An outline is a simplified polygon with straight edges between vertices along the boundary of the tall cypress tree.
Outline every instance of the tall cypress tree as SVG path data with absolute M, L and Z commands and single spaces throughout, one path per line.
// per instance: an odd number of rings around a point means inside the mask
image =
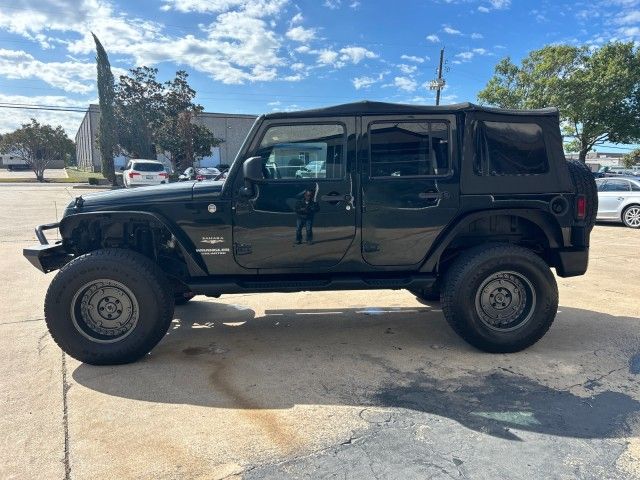
M 117 184 L 116 180 L 113 157 L 116 145 L 116 126 L 114 112 L 114 80 L 107 54 L 97 36 L 92 33 L 96 46 L 97 80 L 100 110 L 100 124 L 98 138 L 102 162 L 102 173 L 114 186 Z

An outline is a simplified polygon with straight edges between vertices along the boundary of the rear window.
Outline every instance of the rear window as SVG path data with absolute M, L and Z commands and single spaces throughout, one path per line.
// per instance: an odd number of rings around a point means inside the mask
M 543 133 L 541 127 L 534 123 L 517 123 L 484 121 L 479 123 L 476 144 L 476 157 L 474 163 L 474 174 L 485 176 L 516 175 L 532 175 L 543 174 L 549 172 L 549 167 Z
M 159 163 L 134 163 L 132 169 L 136 171 L 143 172 L 160 172 L 165 170 L 164 165 Z

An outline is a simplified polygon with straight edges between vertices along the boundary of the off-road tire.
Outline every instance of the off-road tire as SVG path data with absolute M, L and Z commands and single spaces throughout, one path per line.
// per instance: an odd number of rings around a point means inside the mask
M 136 252 L 123 249 L 101 249 L 83 255 L 75 259 L 60 270 L 50 285 L 45 298 L 45 318 L 50 334 L 62 350 L 77 360 L 94 365 L 112 365 L 129 363 L 138 360 L 152 350 L 165 335 L 173 318 L 174 302 L 173 291 L 164 274 L 156 264 L 146 257 Z M 101 279 L 113 281 L 125 286 L 133 295 L 136 302 L 138 314 L 136 323 L 125 337 L 112 343 L 98 343 L 86 337 L 76 325 L 72 312 L 74 301 L 86 285 Z
M 548 266 L 541 258 L 529 250 L 518 246 L 503 244 L 489 244 L 470 249 L 459 256 L 447 271 L 444 279 L 442 291 L 442 307 L 446 320 L 456 333 L 473 346 L 481 350 L 492 353 L 507 353 L 520 351 L 536 343 L 549 329 L 555 318 L 558 305 L 558 292 L 555 278 Z M 530 316 L 522 325 L 512 330 L 495 330 L 486 325 L 478 311 L 477 300 L 485 280 L 499 272 L 512 272 L 523 277 L 533 289 L 534 304 L 530 309 Z
M 583 195 L 586 197 L 587 203 L 586 215 L 584 220 L 589 232 L 595 224 L 598 207 L 598 201 L 597 188 L 593 174 L 584 162 L 578 160 L 570 159 L 567 162 L 569 173 L 576 190 L 576 194 Z

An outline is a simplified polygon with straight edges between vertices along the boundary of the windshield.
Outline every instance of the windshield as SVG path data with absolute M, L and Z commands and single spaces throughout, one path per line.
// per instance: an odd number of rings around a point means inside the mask
M 133 170 L 143 172 L 159 172 L 164 171 L 164 165 L 160 163 L 148 163 L 134 163 L 132 167 Z

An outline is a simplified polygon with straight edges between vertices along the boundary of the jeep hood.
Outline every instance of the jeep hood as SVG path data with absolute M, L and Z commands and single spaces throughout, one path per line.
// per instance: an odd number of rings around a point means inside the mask
M 202 182 L 191 181 L 189 182 L 180 182 L 154 186 L 120 189 L 83 195 L 72 202 L 68 207 L 65 215 L 96 210 L 113 210 L 134 209 L 138 206 L 177 202 L 187 202 L 193 199 L 194 185 L 207 183 L 207 191 L 212 193 L 221 191 L 223 182 L 206 181 Z

